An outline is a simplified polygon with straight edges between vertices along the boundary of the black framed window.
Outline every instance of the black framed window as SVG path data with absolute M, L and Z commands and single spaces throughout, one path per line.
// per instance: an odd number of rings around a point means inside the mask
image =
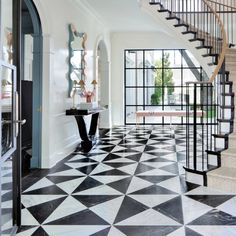
M 125 125 L 136 124 L 136 111 L 141 110 L 160 111 L 171 110 L 186 110 L 186 82 L 191 81 L 202 81 L 205 77 L 205 73 L 200 65 L 190 52 L 184 49 L 128 49 L 124 51 L 124 72 L 125 110 L 124 108 Z M 170 118 L 168 117 L 143 117 L 140 124 L 170 124 Z M 186 124 L 186 117 L 174 117 L 172 120 L 172 124 Z

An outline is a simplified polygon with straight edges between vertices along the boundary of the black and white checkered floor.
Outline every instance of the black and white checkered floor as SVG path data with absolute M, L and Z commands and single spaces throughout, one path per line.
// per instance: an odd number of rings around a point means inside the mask
M 83 236 L 91 235 L 98 236 L 125 236 L 162 236 L 166 235 L 175 236 L 195 236 L 199 235 L 226 236 L 236 235 L 236 195 L 228 194 L 193 184 L 185 184 L 183 166 L 185 154 L 185 129 L 179 126 L 173 135 L 168 128 L 158 127 L 118 127 L 113 129 L 103 137 L 95 148 L 87 155 L 80 153 L 74 154 L 66 158 L 56 166 L 48 171 L 37 172 L 26 179 L 22 199 L 22 228 L 18 235 Z

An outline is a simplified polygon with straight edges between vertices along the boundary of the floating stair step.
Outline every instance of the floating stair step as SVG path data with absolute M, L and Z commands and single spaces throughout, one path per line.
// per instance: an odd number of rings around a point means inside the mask
M 233 119 L 216 119 L 220 122 L 224 122 L 227 123 L 225 122 L 229 123 L 233 123 Z
M 211 46 L 204 45 L 196 47 L 196 49 L 204 49 L 204 48 L 208 49 L 212 49 L 214 47 Z
M 208 63 L 208 66 L 214 66 L 218 64 L 217 62 L 211 62 L 213 63 Z
M 233 92 L 229 93 L 221 93 L 222 96 L 229 96 L 234 97 L 235 95 L 235 93 Z
M 186 34 L 192 34 L 196 35 L 197 33 L 197 32 L 189 30 L 183 32 L 181 33 L 185 35 Z
M 199 41 L 205 42 L 204 41 L 206 40 L 202 38 L 195 38 L 193 39 L 189 39 L 190 42 Z
M 219 149 L 215 148 L 217 149 L 207 149 L 206 152 L 207 154 L 216 155 L 220 155 L 222 151 L 226 150 L 224 149 L 217 148 Z
M 220 168 L 219 168 L 210 172 L 208 172 L 208 175 L 217 177 L 221 177 L 223 179 L 221 180 L 228 179 L 235 180 L 235 188 L 236 186 L 236 168 L 222 167 Z
M 231 81 L 223 81 L 225 82 L 220 82 L 221 85 L 227 85 L 225 84 L 229 85 L 233 85 L 233 82 Z
M 149 2 L 150 5 L 163 5 L 159 2 Z
M 161 13 L 166 12 L 171 13 L 171 11 L 167 9 L 161 9 L 157 11 Z
M 170 16 L 165 18 L 168 20 L 178 20 L 179 22 L 180 18 L 176 16 Z
M 234 110 L 235 106 L 231 105 L 221 105 L 220 108 L 223 109 L 229 109 Z
M 218 57 L 218 54 L 212 54 L 211 53 L 202 55 L 204 57 Z
M 228 138 L 229 134 L 224 134 L 226 133 L 222 134 L 212 134 L 213 137 L 218 138 Z
M 175 24 L 174 27 L 183 27 L 183 26 L 187 28 L 190 26 L 184 23 L 178 23 L 180 24 Z

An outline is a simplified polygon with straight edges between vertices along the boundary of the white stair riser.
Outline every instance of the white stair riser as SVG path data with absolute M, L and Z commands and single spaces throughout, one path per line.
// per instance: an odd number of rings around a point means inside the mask
M 224 120 L 225 119 L 231 119 L 233 115 L 232 111 L 230 110 L 232 109 L 224 108 L 222 112 Z
M 228 122 L 220 122 L 219 127 L 220 125 L 220 132 L 223 133 L 229 133 L 230 131 L 230 123 Z
M 214 166 L 218 166 L 218 160 L 217 155 L 209 154 L 208 155 L 208 162 L 209 164 Z
M 223 97 L 222 98 L 222 103 L 220 104 L 223 104 L 227 106 L 230 105 L 232 105 L 232 100 L 233 100 L 232 96 L 225 96 Z
M 223 93 L 223 90 L 226 94 L 227 93 L 231 92 L 231 86 L 228 84 L 224 85 L 221 85 L 221 90 Z
M 218 148 L 223 148 L 221 149 L 225 148 L 225 139 L 223 138 L 215 138 L 215 147 Z
M 208 175 L 207 182 L 209 187 L 220 189 L 224 191 L 231 192 L 235 193 L 236 191 L 236 181 L 231 179 L 227 179 L 222 176 L 223 177 L 219 177 L 211 176 L 209 173 Z
M 194 183 L 200 185 L 204 185 L 204 179 L 202 175 L 200 175 L 192 173 L 185 171 L 185 175 L 186 179 L 187 182 Z
M 236 156 L 227 156 L 229 155 L 225 156 L 223 152 L 221 155 L 221 166 L 224 167 L 228 167 L 230 168 L 234 167 L 236 168 Z M 236 171 L 236 169 L 234 170 Z

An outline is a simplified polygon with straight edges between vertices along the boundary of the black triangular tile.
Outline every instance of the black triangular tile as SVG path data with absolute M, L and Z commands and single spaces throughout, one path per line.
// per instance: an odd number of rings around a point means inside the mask
M 168 235 L 179 228 L 181 227 L 177 226 L 116 226 L 117 230 L 118 229 L 126 235 L 131 236 L 164 236 Z
M 147 171 L 155 169 L 156 168 L 140 163 L 139 163 L 136 169 L 135 174 L 136 176 L 138 174 L 147 172 Z
M 102 184 L 102 183 L 88 176 L 74 191 L 73 193 L 81 192 L 82 191 L 92 188 L 97 187 L 104 184 Z
M 222 204 L 235 196 L 236 195 L 185 195 L 188 197 L 202 203 L 210 206 L 215 208 L 216 207 Z
M 96 233 L 91 235 L 92 236 L 108 236 L 109 230 L 110 232 L 110 227 L 107 228 Z
M 142 163 L 149 162 L 175 162 L 164 158 L 158 157 L 157 157 L 149 160 L 147 160 Z
M 95 174 L 95 176 L 98 175 L 128 175 L 128 174 L 117 169 L 112 169 L 114 170 L 110 170 L 102 172 Z
M 155 156 L 164 156 L 174 153 L 169 151 L 170 152 L 160 152 L 162 151 L 158 152 L 160 151 L 156 151 L 154 152 L 148 152 L 148 154 L 151 154 Z
M 187 227 L 185 227 L 185 235 L 188 236 L 202 236 L 202 234 L 200 234 Z
M 134 145 L 136 144 L 121 144 L 120 146 L 131 149 L 137 147 L 144 146 L 140 144 Z
M 87 154 L 88 159 L 90 157 L 94 157 L 95 156 L 107 154 L 108 156 L 108 153 L 100 152 L 98 151 L 100 150 L 97 150 L 98 152 L 91 153 Z M 92 160 L 94 159 L 89 159 Z
M 157 150 L 157 148 L 149 145 L 146 145 L 145 150 L 144 148 L 144 152 L 152 151 Z
M 160 169 L 174 174 L 177 175 L 179 174 L 179 170 L 178 165 L 177 163 L 172 163 L 174 164 L 169 165 L 159 168 Z
M 115 220 L 114 223 L 117 223 L 128 218 L 144 211 L 147 209 L 148 209 L 148 207 L 142 204 L 127 196 L 126 195 L 122 203 Z
M 146 145 L 148 141 L 148 139 L 143 139 L 145 140 L 136 141 L 134 142 L 144 145 Z
M 215 209 L 214 209 L 210 211 L 196 219 L 187 225 L 190 225 L 226 225 L 236 225 L 236 217 L 233 216 L 219 210 Z
M 140 175 L 136 177 L 138 177 L 148 181 L 154 184 L 156 184 L 169 179 L 174 177 L 172 176 L 144 176 L 146 175 L 140 176 Z
M 109 153 L 110 152 L 113 150 L 116 145 L 114 145 L 110 147 L 101 148 L 99 149 Z
M 34 236 L 49 236 L 44 230 L 42 227 L 40 227 L 31 235 Z
M 63 197 L 61 198 L 44 203 L 27 208 L 29 211 L 41 225 L 55 209 L 67 198 L 65 197 Z
M 141 158 L 142 154 L 141 151 L 140 153 L 131 155 L 130 156 L 126 156 L 126 158 L 134 161 L 139 162 Z
M 167 189 L 160 186 L 155 185 L 151 185 L 153 186 L 150 186 L 146 188 L 130 193 L 131 194 L 144 194 L 142 195 L 147 194 L 147 195 L 150 194 L 152 195 L 157 194 L 159 195 L 164 194 L 178 194 Z
M 97 164 L 92 164 L 94 165 L 83 166 L 85 167 L 76 168 L 76 170 L 77 170 L 87 175 L 88 175 L 99 165 Z
M 50 180 L 52 182 L 56 184 L 57 184 L 68 181 L 80 178 L 80 177 L 84 177 L 82 176 L 47 176 L 46 178 Z
M 27 226 L 23 225 L 19 227 L 17 231 L 17 233 L 20 233 L 21 231 L 21 233 L 30 229 L 38 227 L 34 225 L 35 226 Z M 8 234 L 10 235 L 11 232 Z M 10 229 L 11 230 L 12 232 L 12 229 Z
M 182 200 L 180 195 L 179 197 L 177 197 L 161 204 L 153 208 L 154 209 L 158 211 L 176 221 L 182 224 L 184 223 L 183 215 Z
M 54 167 L 50 169 L 50 174 L 52 174 L 56 172 L 59 172 L 69 170 L 74 168 L 72 168 L 67 165 L 63 164 L 61 165 L 57 165 Z
M 95 160 L 87 158 L 82 158 L 84 159 L 81 159 L 70 161 L 70 163 L 93 163 L 91 164 L 96 163 L 97 163 Z
M 120 195 L 73 195 L 73 197 L 79 201 L 84 205 L 89 208 L 94 206 L 105 202 L 116 198 L 122 196 Z
M 108 184 L 111 187 L 125 194 L 126 193 L 132 179 L 132 177 L 129 177 L 127 178 L 113 182 Z
M 111 161 L 116 159 L 121 158 L 121 156 L 111 153 L 103 160 L 103 162 L 107 161 Z
M 34 190 L 27 192 L 23 193 L 29 195 L 41 195 L 39 194 L 48 195 L 53 195 L 51 194 L 58 195 L 66 195 L 68 194 L 61 189 L 55 185 L 51 186 L 50 186 Z
M 60 219 L 48 223 L 45 225 L 109 225 L 109 223 L 108 223 L 97 215 L 88 209 L 86 209 L 86 210 L 75 213 L 71 215 L 66 216 Z
M 133 164 L 135 163 L 133 162 L 128 163 L 130 162 L 119 163 L 118 162 L 116 163 L 112 163 L 106 162 L 106 165 L 108 165 L 114 168 L 118 168 L 126 166 Z

